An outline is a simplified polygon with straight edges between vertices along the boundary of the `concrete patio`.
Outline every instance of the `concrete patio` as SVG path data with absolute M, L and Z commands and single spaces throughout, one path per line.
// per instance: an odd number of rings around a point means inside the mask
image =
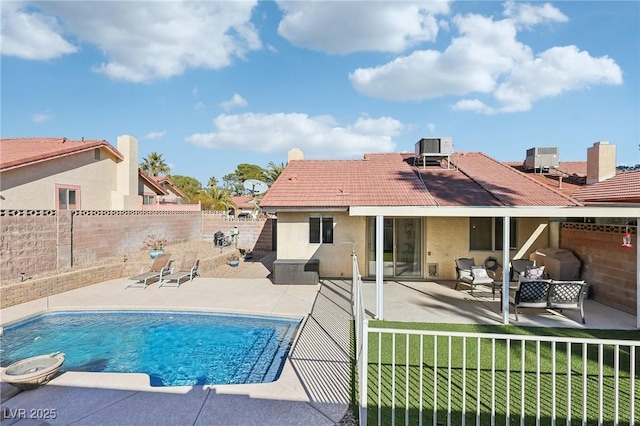
M 497 288 L 494 300 L 490 286 L 478 286 L 471 295 L 468 287 L 462 286 L 454 291 L 455 281 L 385 281 L 383 288 L 384 303 L 383 308 L 383 319 L 388 321 L 484 324 L 502 324 L 499 290 Z M 531 327 L 562 327 L 588 329 L 605 329 L 636 330 L 636 316 L 602 304 L 587 298 L 584 303 L 586 324 L 582 324 L 578 310 L 567 310 L 561 312 L 543 309 L 519 309 L 519 321 L 515 321 L 513 306 L 510 312 L 510 324 Z M 376 314 L 376 285 L 374 281 L 363 281 L 363 296 L 368 314 L 373 318 Z
M 124 289 L 124 279 L 109 281 L 2 310 L 0 320 L 3 325 L 37 313 L 52 310 L 91 309 L 162 309 L 228 312 L 294 317 L 304 319 L 280 378 L 272 383 L 246 385 L 162 387 L 149 387 L 149 378 L 143 374 L 94 373 L 65 372 L 41 388 L 12 395 L 11 386 L 2 383 L 2 408 L 5 419 L 1 424 L 104 425 L 138 424 L 191 425 L 334 425 L 344 416 L 351 398 L 350 333 L 350 281 L 325 279 L 320 285 L 274 285 L 267 277 L 269 271 L 257 264 L 237 279 L 199 278 L 175 288 L 158 288 L 157 282 L 146 289 L 134 288 Z M 476 290 L 472 297 L 467 290 L 453 290 L 453 283 L 388 281 L 384 285 L 384 319 L 394 321 L 500 324 L 499 297 L 492 299 L 490 288 Z M 522 310 L 517 325 L 635 330 L 636 317 L 587 299 L 585 306 L 587 325 L 581 324 L 577 312 L 558 313 L 540 310 Z M 367 312 L 373 316 L 375 309 L 375 282 L 364 281 L 364 295 Z M 56 418 L 28 419 L 31 410 L 55 410 Z M 24 413 L 27 418 L 21 418 L 15 413 Z

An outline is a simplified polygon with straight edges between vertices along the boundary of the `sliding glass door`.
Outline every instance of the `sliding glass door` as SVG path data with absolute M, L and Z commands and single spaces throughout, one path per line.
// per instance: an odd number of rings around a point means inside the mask
M 422 241 L 421 218 L 384 218 L 383 247 L 384 277 L 407 277 L 418 278 L 422 277 L 421 247 Z M 376 251 L 376 218 L 368 218 L 368 244 L 369 276 L 375 276 Z

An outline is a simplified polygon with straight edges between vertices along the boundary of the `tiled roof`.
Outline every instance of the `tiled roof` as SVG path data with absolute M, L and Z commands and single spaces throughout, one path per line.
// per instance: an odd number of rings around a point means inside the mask
M 640 202 L 640 170 L 621 172 L 606 180 L 581 187 L 573 192 L 573 197 L 584 202 Z
M 253 198 L 252 196 L 242 195 L 244 196 L 232 196 L 231 199 L 235 205 L 239 208 L 244 209 L 252 209 L 256 208 L 255 204 L 251 202 Z
M 367 154 L 363 160 L 295 160 L 290 162 L 260 202 L 261 208 L 346 208 L 350 206 L 403 206 L 407 205 L 420 206 L 436 205 L 435 201 L 410 165 L 403 161 L 402 155 L 397 154 Z
M 498 205 L 511 206 L 560 206 L 581 205 L 568 196 L 553 188 L 538 181 L 527 174 L 519 171 L 482 153 L 465 152 L 453 154 L 451 161 L 461 172 L 465 174 L 483 189 L 499 201 Z M 496 205 L 485 201 L 487 197 L 479 193 L 475 206 Z
M 570 176 L 587 177 L 587 161 L 580 161 L 564 162 L 560 161 L 557 169 L 563 172 Z
M 168 195 L 168 191 L 167 191 L 155 180 L 149 175 L 147 173 L 140 169 L 138 169 L 139 177 L 144 181 L 150 186 L 150 188 L 155 190 L 154 192 L 159 195 Z
M 286 208 L 346 208 L 352 206 L 554 206 L 580 205 L 569 197 L 535 180 L 524 174 L 481 153 L 454 154 L 452 160 L 456 167 L 449 169 L 430 166 L 424 168 L 413 166 L 412 154 L 366 154 L 364 160 L 305 160 L 291 161 L 262 200 L 261 207 L 269 209 Z
M 153 180 L 167 192 L 167 185 L 171 191 L 179 197 L 184 198 L 184 199 L 188 198 L 186 194 L 178 187 L 174 183 L 169 177 L 161 176 L 149 176 Z
M 5 138 L 0 140 L 0 171 L 4 171 L 33 164 L 90 150 L 97 148 L 103 148 L 109 150 L 119 161 L 123 160 L 123 156 L 119 151 L 104 140 L 69 140 L 65 138 Z

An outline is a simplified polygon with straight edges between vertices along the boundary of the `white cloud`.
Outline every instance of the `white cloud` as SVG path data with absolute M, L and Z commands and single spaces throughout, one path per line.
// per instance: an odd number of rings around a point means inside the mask
M 295 113 L 258 114 L 248 113 L 240 115 L 231 115 L 221 114 L 213 119 L 214 132 L 194 134 L 188 137 L 187 141 L 202 147 L 221 149 L 234 149 L 265 153 L 284 153 L 293 147 L 300 147 L 305 153 L 305 158 L 325 158 L 329 156 L 338 158 L 359 157 L 368 152 L 392 152 L 396 148 L 392 138 L 400 133 L 403 124 L 390 117 L 372 118 L 364 116 L 357 119 L 355 123 L 339 126 L 335 124 L 335 119 L 327 116 L 311 117 L 305 114 Z
M 433 133 L 434 132 L 436 127 L 435 124 L 431 123 L 428 123 L 427 126 L 428 131 L 431 133 Z
M 194 105 L 194 109 L 197 110 L 201 110 L 206 108 L 206 106 L 203 102 L 199 101 Z
M 250 21 L 252 11 L 258 1 L 222 2 L 167 2 L 163 1 L 121 2 L 117 1 L 107 2 L 33 2 L 30 6 L 60 20 L 68 31 L 72 32 L 80 41 L 96 45 L 108 59 L 94 70 L 111 78 L 135 82 L 147 82 L 179 75 L 189 68 L 219 69 L 230 65 L 235 58 L 244 58 L 247 52 L 262 48 L 257 32 Z M 56 35 L 51 29 L 50 34 Z
M 49 113 L 34 113 L 31 118 L 32 122 L 37 123 L 41 123 L 50 120 L 50 118 L 51 118 Z
M 51 60 L 67 54 L 75 53 L 78 49 L 61 35 L 61 29 L 56 19 L 35 11 L 29 11 L 22 7 L 23 3 L 3 1 L 0 5 L 2 24 L 0 28 L 2 41 L 0 45 L 0 52 L 4 55 L 13 56 L 29 60 Z
M 562 22 L 564 15 L 549 4 L 538 6 L 506 2 L 507 13 L 516 18 L 495 21 L 491 18 L 473 14 L 456 16 L 452 21 L 459 33 L 444 51 L 420 50 L 373 68 L 359 68 L 352 72 L 349 77 L 354 88 L 365 95 L 394 101 L 418 101 L 446 96 L 466 96 L 474 93 L 492 97 L 495 105 L 491 106 L 476 99 L 463 99 L 455 103 L 452 109 L 486 113 L 509 112 L 530 110 L 536 100 L 572 90 L 580 90 L 596 84 L 622 84 L 622 73 L 618 65 L 610 57 L 595 58 L 573 46 L 553 47 L 535 56 L 530 47 L 517 40 L 518 24 L 523 23 L 529 25 L 545 22 Z
M 399 52 L 423 42 L 435 40 L 438 32 L 438 24 L 434 15 L 449 13 L 449 1 L 421 2 L 376 2 L 374 6 L 371 2 L 358 1 L 340 2 L 330 1 L 282 1 L 277 3 L 284 14 L 278 28 L 278 33 L 294 45 L 333 54 L 345 54 L 358 51 L 372 51 Z
M 229 110 L 236 107 L 240 107 L 248 105 L 247 101 L 241 96 L 238 94 L 234 94 L 231 99 L 227 100 L 228 101 L 221 102 L 220 106 L 225 110 Z
M 517 3 L 513 0 L 509 0 L 504 5 L 505 8 L 504 13 L 505 16 L 512 19 L 518 24 L 520 24 L 525 27 L 529 27 L 538 24 L 548 22 L 568 22 L 568 17 L 552 5 L 548 3 L 546 3 L 541 6 L 536 6 L 526 3 Z
M 149 132 L 145 137 L 147 139 L 158 139 L 164 137 L 166 133 L 166 131 L 151 131 L 153 132 Z

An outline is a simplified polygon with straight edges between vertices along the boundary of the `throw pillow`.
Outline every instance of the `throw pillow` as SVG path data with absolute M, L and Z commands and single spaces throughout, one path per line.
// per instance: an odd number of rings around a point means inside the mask
M 543 278 L 544 270 L 545 266 L 536 267 L 532 267 L 528 266 L 527 268 L 526 266 L 525 278 L 532 279 L 539 279 Z
M 474 278 L 489 278 L 487 274 L 487 273 L 486 269 L 480 266 L 475 266 L 470 270 L 472 270 L 472 274 Z

